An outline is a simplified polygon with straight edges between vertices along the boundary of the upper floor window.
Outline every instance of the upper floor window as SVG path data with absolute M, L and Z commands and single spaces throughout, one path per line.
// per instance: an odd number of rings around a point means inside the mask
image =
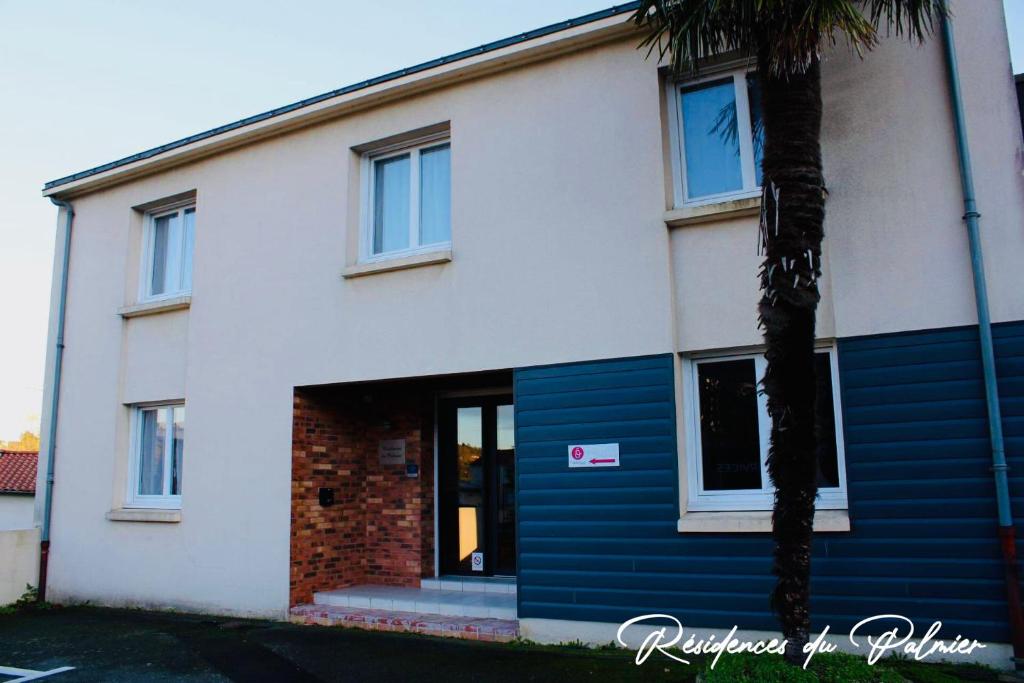
M 133 440 L 130 467 L 130 484 L 128 504 L 135 507 L 174 508 L 180 507 L 182 484 L 182 467 L 184 450 L 185 408 L 181 403 L 133 408 Z
M 450 141 L 435 138 L 429 141 L 384 152 L 372 153 L 364 157 L 364 169 L 368 183 L 361 248 L 361 261 L 408 255 L 449 246 L 451 241 L 451 204 Z
M 768 415 L 766 397 L 757 390 L 767 364 L 763 355 L 739 355 L 696 359 L 689 363 L 690 406 L 688 443 L 692 445 L 688 465 L 689 496 L 687 508 L 694 511 L 729 510 L 772 510 L 774 490 L 768 475 L 766 464 L 770 440 L 771 421 Z M 816 354 L 817 395 L 816 419 L 819 436 L 817 475 L 820 496 L 817 505 L 818 509 L 847 509 L 844 455 L 835 353 L 821 348 Z
M 191 291 L 192 267 L 196 214 L 195 205 L 187 205 L 153 212 L 146 215 L 146 223 L 144 243 L 144 262 L 142 288 L 142 300 L 149 300 L 165 298 L 187 294 Z
M 756 75 L 743 70 L 736 70 L 674 85 L 676 112 L 675 128 L 681 187 L 677 190 L 683 203 L 705 203 L 745 196 L 756 196 L 761 184 L 761 163 L 763 148 L 763 131 L 760 112 L 760 97 Z

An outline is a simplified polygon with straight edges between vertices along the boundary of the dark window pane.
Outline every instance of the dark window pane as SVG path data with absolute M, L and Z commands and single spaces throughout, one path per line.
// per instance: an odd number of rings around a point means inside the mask
M 752 359 L 698 364 L 698 371 L 703 485 L 704 491 L 762 489 L 755 363 Z
M 184 406 L 177 406 L 169 410 L 173 418 L 173 436 L 172 441 L 173 457 L 171 463 L 171 495 L 181 495 L 182 469 L 183 452 L 184 448 L 185 410 Z
M 817 486 L 822 487 L 839 487 L 839 473 L 836 440 L 836 432 L 830 359 L 828 353 L 817 353 L 815 358 L 817 381 L 816 421 L 818 448 L 818 467 Z
M 761 111 L 761 90 L 756 74 L 751 73 L 747 75 L 748 97 L 753 141 L 753 150 L 755 169 L 755 180 L 757 187 L 762 185 L 762 167 L 764 140 L 764 132 Z
M 497 547 L 498 555 L 495 567 L 496 574 L 515 574 L 516 561 L 515 516 L 515 462 L 514 439 L 514 405 L 497 405 L 496 436 L 497 448 L 496 457 L 497 479 L 497 532 L 498 540 Z

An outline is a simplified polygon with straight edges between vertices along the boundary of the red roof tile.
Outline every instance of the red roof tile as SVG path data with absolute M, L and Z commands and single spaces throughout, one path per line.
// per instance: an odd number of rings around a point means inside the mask
M 37 464 L 38 452 L 0 451 L 0 493 L 23 493 L 34 494 L 36 486 Z

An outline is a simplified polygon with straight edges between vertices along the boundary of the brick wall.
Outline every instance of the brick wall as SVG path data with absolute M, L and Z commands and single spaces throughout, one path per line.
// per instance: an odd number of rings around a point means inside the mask
M 389 390 L 295 390 L 293 416 L 291 560 L 290 601 L 293 605 L 312 601 L 312 592 L 358 584 L 418 586 L 420 577 L 433 575 L 433 404 L 421 394 L 396 387 Z M 420 477 L 407 477 L 404 465 L 379 465 L 378 444 L 381 439 L 405 439 L 407 461 L 420 465 Z M 335 488 L 335 505 L 326 508 L 319 505 L 318 492 L 321 487 Z

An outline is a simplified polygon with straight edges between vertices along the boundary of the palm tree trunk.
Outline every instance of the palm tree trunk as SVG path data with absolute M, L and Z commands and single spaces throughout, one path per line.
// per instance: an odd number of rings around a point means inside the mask
M 820 274 L 825 192 L 820 149 L 821 100 L 819 63 L 815 58 L 805 73 L 780 77 L 769 72 L 764 58 L 759 59 L 764 133 L 762 243 L 765 257 L 760 275 L 762 292 L 759 310 L 766 348 L 767 370 L 762 384 L 772 425 L 767 469 L 776 491 L 773 511 L 774 573 L 777 579 L 771 602 L 788 642 L 786 657 L 791 662 L 803 661 L 802 648 L 810 635 L 810 558 L 817 483 L 815 412 L 816 383 L 814 357 L 815 317 L 819 296 L 817 281 Z

